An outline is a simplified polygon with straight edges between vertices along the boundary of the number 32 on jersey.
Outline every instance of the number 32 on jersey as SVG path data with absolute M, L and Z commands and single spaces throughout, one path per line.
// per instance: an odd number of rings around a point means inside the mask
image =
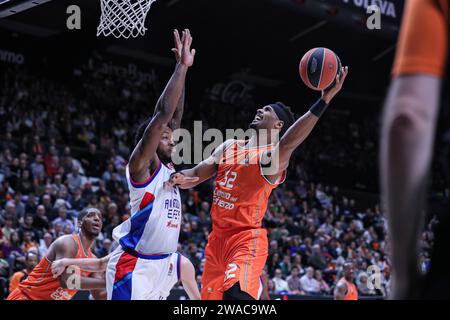
M 219 183 L 220 186 L 228 188 L 233 188 L 233 184 L 237 177 L 237 173 L 233 171 L 227 170 L 225 173 L 224 179 Z

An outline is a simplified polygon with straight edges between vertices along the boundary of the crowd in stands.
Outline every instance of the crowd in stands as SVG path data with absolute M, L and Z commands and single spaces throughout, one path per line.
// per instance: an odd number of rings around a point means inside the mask
M 77 214 L 87 206 L 96 207 L 103 213 L 104 227 L 95 244 L 94 253 L 97 257 L 106 256 L 117 245 L 112 239 L 112 229 L 131 216 L 125 169 L 133 144 L 135 128 L 143 121 L 143 115 L 150 116 L 160 90 L 159 84 L 127 80 L 116 80 L 93 70 L 83 70 L 83 82 L 76 87 L 48 78 L 38 76 L 24 69 L 9 67 L 0 76 L 0 270 L 0 300 L 20 282 L 46 253 L 51 243 L 59 236 L 77 232 Z M 340 115 L 333 115 L 321 123 L 310 139 L 321 143 L 307 143 L 291 164 L 287 181 L 273 192 L 263 223 L 269 232 L 269 255 L 265 269 L 269 294 L 331 295 L 336 282 L 342 275 L 342 266 L 346 261 L 353 260 L 356 270 L 356 282 L 360 295 L 385 296 L 389 289 L 390 273 L 385 218 L 382 208 L 376 204 L 360 203 L 338 184 L 323 181 L 318 167 L 333 168 L 352 179 L 360 172 L 367 172 L 376 166 L 376 130 L 371 131 L 366 122 L 346 124 L 330 121 Z M 195 264 L 199 284 L 204 264 L 204 249 L 211 226 L 210 214 L 212 180 L 183 193 L 183 222 L 178 249 Z M 429 253 L 433 244 L 433 228 L 435 221 L 431 220 L 423 233 L 421 258 L 424 273 L 428 269 Z M 207 127 L 219 127 L 231 115 L 227 109 L 216 107 L 211 115 L 201 112 Z M 194 109 L 187 96 L 184 122 L 188 128 L 198 111 L 209 106 L 207 97 Z M 369 266 L 376 266 L 382 279 L 382 289 L 369 289 L 370 275 Z M 244 126 L 253 110 L 244 110 L 240 114 L 235 112 L 233 127 Z

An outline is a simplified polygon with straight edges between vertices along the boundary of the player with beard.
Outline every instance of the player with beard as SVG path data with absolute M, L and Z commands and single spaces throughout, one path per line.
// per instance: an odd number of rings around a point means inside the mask
M 95 299 L 105 299 L 105 293 L 103 289 L 105 286 L 105 280 L 101 275 L 92 273 L 86 270 L 76 268 L 66 269 L 59 277 L 54 278 L 51 268 L 52 262 L 63 258 L 90 258 L 94 257 L 91 249 L 102 228 L 102 216 L 99 210 L 94 208 L 86 208 L 78 216 L 79 234 L 65 235 L 60 237 L 52 243 L 46 255 L 32 271 L 25 280 L 22 281 L 15 290 L 10 293 L 7 300 L 70 300 L 76 294 L 78 290 L 90 290 Z
M 202 299 L 214 299 L 237 300 L 260 299 L 262 291 L 261 276 L 268 254 L 267 232 L 262 226 L 262 221 L 266 211 L 269 197 L 273 189 L 283 182 L 290 158 L 295 149 L 307 138 L 332 99 L 341 89 L 349 69 L 345 67 L 337 78 L 334 86 L 322 94 L 322 98 L 313 105 L 308 112 L 296 121 L 289 107 L 279 102 L 267 105 L 257 111 L 254 119 L 249 126 L 254 130 L 249 140 L 227 140 L 215 150 L 211 156 L 193 168 L 172 174 L 167 183 L 168 186 L 177 186 L 183 189 L 190 188 L 215 176 L 211 214 L 213 226 L 205 251 L 206 260 L 202 280 Z M 198 181 L 190 181 L 193 177 Z M 277 136 L 281 136 L 279 142 Z
M 185 80 L 189 67 L 193 66 L 195 51 L 190 49 L 192 38 L 189 29 L 184 29 L 181 39 L 177 30 L 174 31 L 175 46 L 172 50 L 175 54 L 177 63 L 174 72 L 156 105 L 153 116 L 140 126 L 136 135 L 136 144 L 126 168 L 126 173 L 130 195 L 131 217 L 113 230 L 113 238 L 120 244 L 110 256 L 106 268 L 106 284 L 108 300 L 155 300 L 164 299 L 167 295 L 167 288 L 172 286 L 176 274 L 180 277 L 180 267 L 173 270 L 173 266 L 183 266 L 183 258 L 177 251 L 181 220 L 181 200 L 177 186 L 164 188 L 164 182 L 175 172 L 171 159 L 175 144 L 172 131 L 179 128 L 183 112 Z
M 358 300 L 358 291 L 356 285 L 354 284 L 355 278 L 355 273 L 354 266 L 352 262 L 346 262 L 343 267 L 344 275 L 337 283 L 334 292 L 334 296 L 335 300 Z

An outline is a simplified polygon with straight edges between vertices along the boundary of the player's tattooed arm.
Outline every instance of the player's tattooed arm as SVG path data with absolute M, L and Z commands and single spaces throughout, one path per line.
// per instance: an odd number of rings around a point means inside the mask
M 180 62 L 176 66 L 175 70 L 170 79 L 157 103 L 152 119 L 146 128 L 141 139 L 136 146 L 130 158 L 129 167 L 132 179 L 139 182 L 147 180 L 150 174 L 148 168 L 155 169 L 159 163 L 156 153 L 157 148 L 164 130 L 172 119 L 183 93 L 187 71 L 189 67 L 193 64 L 195 54 L 195 50 L 190 48 L 192 41 L 192 37 L 188 29 L 183 32 L 182 41 L 183 45 Z M 177 38 L 178 32 L 174 30 L 174 37 Z
M 171 121 L 169 125 L 172 130 L 175 130 L 180 128 L 181 124 L 181 122 L 184 110 L 185 90 L 183 87 L 183 91 L 181 97 L 179 101 L 175 112 Z
M 278 172 L 280 173 L 288 167 L 290 158 L 293 152 L 309 135 L 317 123 L 323 110 L 315 110 L 313 105 L 313 107 L 295 122 L 286 132 L 281 138 L 275 149 L 273 154 L 278 158 Z M 348 73 L 348 67 L 343 67 L 341 73 L 337 76 L 335 85 L 327 91 L 322 93 L 322 105 L 327 106 L 337 93 L 341 90 Z M 278 175 L 276 175 L 270 178 L 278 177 Z
M 183 256 L 182 257 L 181 265 L 182 273 L 181 280 L 183 287 L 191 300 L 200 300 L 200 294 L 196 280 L 195 268 L 194 267 L 190 260 Z

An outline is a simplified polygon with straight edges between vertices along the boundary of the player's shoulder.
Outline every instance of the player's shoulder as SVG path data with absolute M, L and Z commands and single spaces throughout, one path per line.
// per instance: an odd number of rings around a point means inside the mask
M 70 234 L 72 235 L 64 235 L 59 237 L 52 243 L 50 248 L 49 249 L 49 253 L 48 255 L 52 256 L 57 252 L 74 252 L 76 253 L 78 249 L 78 244 L 76 238 L 75 240 L 76 235 Z
M 72 234 L 68 235 L 64 235 L 57 238 L 53 243 L 53 244 L 58 246 L 61 245 L 69 245 L 73 244 L 75 245 L 77 244 L 76 239 L 75 240 L 76 235 Z
M 212 155 L 215 158 L 220 158 L 226 150 L 238 140 L 234 139 L 227 139 L 214 149 L 214 151 Z
M 339 288 L 345 289 L 343 288 L 347 289 L 347 281 L 343 278 L 341 278 L 338 282 L 336 286 Z

